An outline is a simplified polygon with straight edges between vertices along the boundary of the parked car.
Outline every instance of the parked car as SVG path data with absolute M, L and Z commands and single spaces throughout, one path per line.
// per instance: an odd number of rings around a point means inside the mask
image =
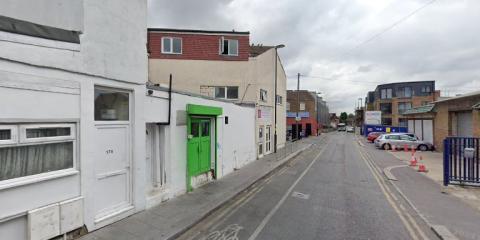
M 403 148 L 406 144 L 409 149 L 414 148 L 418 150 L 423 151 L 433 150 L 433 144 L 428 142 L 424 141 L 418 139 L 415 134 L 411 133 L 392 133 L 388 134 L 383 134 L 375 139 L 375 146 L 382 149 L 387 150 L 392 149 L 393 144 L 398 148 Z
M 352 126 L 347 126 L 346 128 L 346 132 L 354 132 L 354 127 Z
M 372 142 L 370 143 L 374 143 L 375 139 L 381 135 L 386 133 L 380 132 L 370 132 L 367 136 L 367 141 Z
M 342 123 L 339 123 L 337 126 L 337 131 L 346 131 L 346 124 Z

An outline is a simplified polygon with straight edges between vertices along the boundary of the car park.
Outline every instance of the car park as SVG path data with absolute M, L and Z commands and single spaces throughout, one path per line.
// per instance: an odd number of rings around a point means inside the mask
M 419 140 L 415 134 L 411 133 L 393 133 L 389 134 L 383 134 L 375 139 L 375 146 L 380 149 L 389 150 L 393 148 L 394 145 L 397 149 L 406 147 L 405 146 L 409 149 L 414 149 L 418 150 L 423 151 L 433 150 L 434 148 L 433 144 L 425 141 Z

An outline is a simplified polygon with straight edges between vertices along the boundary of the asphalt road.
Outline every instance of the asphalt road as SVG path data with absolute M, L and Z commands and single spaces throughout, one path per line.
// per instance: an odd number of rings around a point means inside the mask
M 292 239 L 437 239 L 433 233 L 394 191 L 374 163 L 362 149 L 352 133 L 338 132 L 326 134 L 320 138 L 313 147 L 305 151 L 283 168 L 259 182 L 179 237 L 181 239 L 235 240 L 240 239 L 250 240 L 259 239 L 273 240 Z

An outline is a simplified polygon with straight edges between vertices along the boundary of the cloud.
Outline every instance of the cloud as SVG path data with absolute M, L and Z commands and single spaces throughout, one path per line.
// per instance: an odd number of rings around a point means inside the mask
M 472 0 L 446 1 L 437 1 L 373 40 L 365 43 L 369 39 L 428 2 L 429 0 L 400 1 L 396 0 L 279 0 L 275 1 L 267 0 L 208 0 L 196 1 L 178 0 L 174 1 L 158 0 L 149 0 L 149 27 L 156 27 L 251 31 L 251 43 L 276 44 L 285 44 L 286 48 L 279 50 L 288 78 L 287 87 L 296 89 L 296 73 L 301 72 L 301 87 L 323 93 L 324 98 L 329 102 L 331 111 L 339 112 L 343 111 L 352 112 L 358 98 L 363 97 L 378 84 L 401 81 L 436 80 L 436 88 L 452 95 L 480 89 L 480 48 L 478 44 L 480 37 L 477 24 L 480 20 L 480 1 Z

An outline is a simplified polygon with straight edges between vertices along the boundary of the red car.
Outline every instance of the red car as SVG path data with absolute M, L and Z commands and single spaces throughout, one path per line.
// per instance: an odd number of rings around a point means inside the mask
M 377 137 L 378 137 L 382 134 L 384 133 L 380 132 L 370 132 L 367 137 L 367 139 L 368 141 L 373 143 Z

